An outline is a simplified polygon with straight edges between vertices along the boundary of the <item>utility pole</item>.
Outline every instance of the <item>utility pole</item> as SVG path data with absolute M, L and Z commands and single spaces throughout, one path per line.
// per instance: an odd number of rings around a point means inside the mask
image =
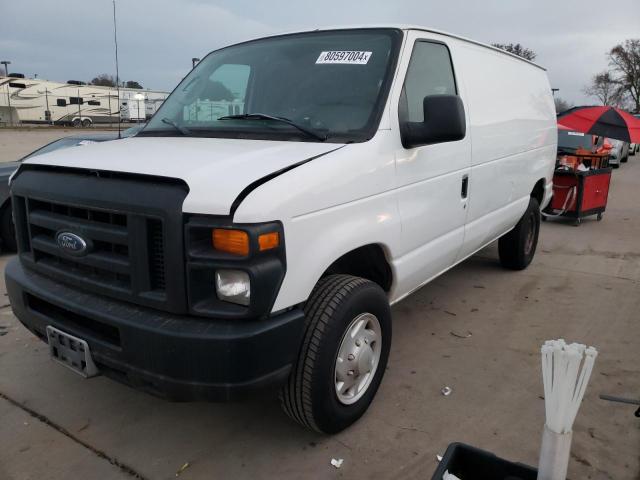
M 10 97 L 10 91 L 9 82 L 6 83 L 7 91 L 7 97 L 8 105 L 9 119 L 8 124 L 11 125 L 13 124 Z M 9 75 L 8 66 L 12 62 L 4 60 L 6 61 L 0 61 L 0 64 L 4 65 L 5 69 L 5 73 L 8 78 Z
M 6 83 L 7 91 L 7 95 L 8 107 L 9 117 L 8 124 L 11 126 L 13 124 L 10 96 L 10 91 L 9 82 Z
M 561 89 L 557 88 L 552 88 L 551 90 L 552 92 L 552 94 L 555 98 L 555 93 L 559 91 Z
M 82 126 L 81 106 L 80 92 L 79 87 L 77 91 L 77 96 L 78 110 L 80 122 L 80 126 Z
M 45 95 L 46 103 L 45 120 L 46 120 L 50 123 L 52 123 L 51 116 L 51 112 L 49 107 L 48 96 L 48 89 L 45 84 Z

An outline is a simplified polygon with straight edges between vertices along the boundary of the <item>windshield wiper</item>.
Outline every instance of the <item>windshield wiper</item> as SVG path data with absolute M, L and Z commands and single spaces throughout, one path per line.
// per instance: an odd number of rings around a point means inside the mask
M 177 124 L 176 122 L 168 118 L 163 118 L 161 119 L 162 123 L 169 125 L 173 127 L 181 133 L 186 136 L 187 136 L 191 135 L 191 131 L 185 127 Z
M 260 113 L 246 113 L 248 114 L 230 115 L 221 117 L 217 120 L 245 120 L 259 119 L 276 121 L 287 124 L 295 128 L 309 136 L 321 141 L 327 141 L 327 135 L 319 133 L 305 127 L 304 127 L 289 119 L 284 117 L 276 116 Z

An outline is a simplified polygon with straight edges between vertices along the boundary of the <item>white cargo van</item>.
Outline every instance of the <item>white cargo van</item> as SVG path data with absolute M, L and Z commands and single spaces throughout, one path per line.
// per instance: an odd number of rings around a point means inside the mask
M 43 154 L 24 163 L 11 182 L 19 254 L 6 268 L 6 282 L 14 312 L 27 328 L 50 344 L 51 356 L 87 378 L 99 373 L 173 400 L 230 400 L 264 387 L 278 387 L 285 412 L 299 423 L 321 432 L 337 432 L 357 420 L 369 406 L 382 380 L 390 349 L 392 324 L 389 306 L 498 238 L 501 263 L 509 269 L 523 269 L 533 260 L 538 236 L 541 209 L 549 201 L 557 138 L 554 104 L 545 71 L 537 65 L 486 45 L 430 29 L 398 27 L 311 31 L 259 39 L 213 51 L 188 74 L 136 138 Z M 210 107 L 222 104 L 239 106 L 234 112 Z

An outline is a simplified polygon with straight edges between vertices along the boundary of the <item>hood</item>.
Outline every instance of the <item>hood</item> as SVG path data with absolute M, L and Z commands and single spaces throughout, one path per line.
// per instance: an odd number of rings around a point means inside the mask
M 114 142 L 107 142 L 88 145 L 82 148 L 63 149 L 34 157 L 23 163 L 28 164 L 49 165 L 107 171 L 134 173 L 181 179 L 189 186 L 189 193 L 183 204 L 183 212 L 209 214 L 228 215 L 234 201 L 246 187 L 274 173 L 341 147 L 343 145 L 309 142 L 274 141 L 235 139 L 163 137 L 135 137 Z

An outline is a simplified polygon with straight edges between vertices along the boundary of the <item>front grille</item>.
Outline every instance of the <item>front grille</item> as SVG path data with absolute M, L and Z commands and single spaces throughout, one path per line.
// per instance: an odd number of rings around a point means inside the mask
M 143 294 L 162 301 L 166 287 L 163 229 L 162 219 L 149 218 L 101 209 L 82 207 L 17 196 L 14 200 L 24 211 L 27 238 L 22 251 L 29 250 L 36 266 L 59 279 L 68 279 L 95 285 L 104 289 L 132 296 Z M 89 244 L 89 253 L 78 257 L 67 254 L 57 245 L 56 236 L 61 231 L 71 232 L 81 236 Z M 147 248 L 139 248 L 137 240 L 130 235 L 131 228 L 146 230 Z M 136 274 L 140 267 L 149 273 Z M 135 249 L 137 255 L 131 255 Z
M 41 200 L 25 199 L 31 246 L 35 261 L 46 267 L 71 276 L 80 277 L 104 286 L 125 291 L 131 291 L 132 287 L 131 265 L 129 253 L 129 238 L 127 226 L 127 218 L 126 214 L 67 205 Z M 56 236 L 59 231 L 69 231 L 80 235 L 90 243 L 90 252 L 86 256 L 76 257 L 65 254 L 57 245 Z
M 19 255 L 24 266 L 50 277 L 59 282 L 100 295 L 176 313 L 186 313 L 186 291 L 184 277 L 184 259 L 182 205 L 188 191 L 183 182 L 152 177 L 118 175 L 74 169 L 65 169 L 26 165 L 12 182 L 12 201 Z M 87 243 L 87 251 L 80 256 L 58 246 L 57 237 L 62 231 L 80 236 Z

